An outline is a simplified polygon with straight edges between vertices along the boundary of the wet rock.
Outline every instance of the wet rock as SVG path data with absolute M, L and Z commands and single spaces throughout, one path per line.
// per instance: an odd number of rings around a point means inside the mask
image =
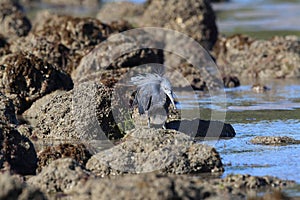
M 147 48 L 147 45 L 141 43 L 143 42 L 152 41 L 151 36 L 146 33 L 142 31 L 136 36 L 131 36 L 128 34 L 124 35 L 118 34 L 119 35 L 114 35 L 104 42 L 95 47 L 89 54 L 82 58 L 80 64 L 77 68 L 72 75 L 74 82 L 78 82 L 86 76 L 95 75 L 100 81 L 103 72 L 107 70 L 114 70 L 118 73 L 122 72 L 122 68 L 127 68 L 134 67 L 145 64 L 150 63 L 163 63 L 163 51 L 155 49 Z M 115 76 L 116 79 L 119 76 Z
M 218 172 L 223 171 L 222 163 L 219 155 L 214 148 L 201 144 L 193 142 L 190 137 L 182 133 L 170 130 L 156 129 L 149 129 L 137 128 L 127 133 L 126 137 L 122 141 L 121 143 L 107 150 L 99 152 L 95 155 L 87 162 L 86 167 L 93 172 L 101 176 L 123 174 L 131 173 L 132 174 L 146 172 L 157 171 L 168 174 L 187 174 L 207 172 Z
M 1 92 L 13 100 L 17 113 L 19 114 L 25 111 L 36 100 L 49 93 L 58 89 L 64 89 L 68 90 L 72 88 L 73 84 L 71 78 L 63 72 L 54 69 L 52 65 L 37 57 L 31 54 L 21 53 L 13 53 L 15 54 L 10 54 L 4 57 L 0 60 L 0 67 L 1 65 L 0 74 L 0 92 Z
M 251 88 L 252 90 L 253 91 L 257 93 L 261 93 L 271 90 L 270 88 L 264 85 L 259 83 L 254 83 L 256 84 L 253 84 Z
M 31 199 L 43 200 L 47 199 L 45 195 L 38 189 L 27 185 L 16 178 L 8 174 L 9 173 L 5 173 L 0 175 L 0 189 L 1 187 L 0 199 L 16 199 L 20 200 Z
M 237 174 L 235 175 L 231 174 L 222 179 L 221 184 L 225 187 L 230 187 L 234 189 L 255 189 L 269 186 L 267 187 L 279 188 L 287 186 L 291 186 L 295 184 L 295 182 L 293 181 L 282 180 L 278 178 L 269 176 L 252 176 L 247 174 L 243 175 L 241 174 Z
M 50 193 L 61 192 L 67 192 L 71 190 L 75 187 L 82 184 L 86 181 L 90 175 L 90 173 L 84 169 L 81 165 L 74 160 L 70 158 L 59 159 L 54 161 L 47 166 L 43 168 L 43 169 L 39 174 L 28 179 L 27 183 L 35 186 L 46 192 Z
M 119 138 L 124 135 L 117 125 L 114 118 L 111 105 L 112 89 L 104 87 L 106 86 L 86 83 L 76 87 L 72 90 L 67 92 L 58 93 L 57 95 L 51 93 L 49 97 L 47 96 L 34 103 L 32 107 L 25 112 L 23 116 L 33 127 L 33 135 L 39 138 L 72 139 L 78 139 L 85 140 L 96 139 Z
M 229 124 L 216 121 L 211 121 L 196 119 L 192 120 L 176 120 L 170 121 L 166 123 L 166 128 L 176 130 L 186 134 L 192 137 L 218 137 L 216 138 L 222 137 L 226 138 L 228 137 L 230 138 L 235 136 L 236 135 L 235 131 L 231 125 Z
M 41 171 L 43 167 L 47 166 L 52 162 L 60 158 L 71 158 L 73 159 L 81 165 L 84 166 L 88 160 L 92 156 L 91 154 L 84 144 L 80 143 L 76 144 L 67 143 L 63 143 L 56 146 L 50 146 L 38 153 L 38 166 L 37 171 L 39 172 Z
M 217 40 L 218 32 L 215 20 L 215 16 L 214 12 L 211 7 L 209 1 L 203 0 L 190 0 L 186 1 L 178 0 L 150 0 L 147 4 L 142 20 L 140 20 L 140 26 L 155 26 L 167 28 L 179 31 L 188 35 L 194 39 L 207 49 L 211 49 L 216 41 Z
M 17 124 L 18 122 L 16 118 L 14 105 L 13 104 L 12 100 L 8 98 L 1 93 L 0 94 L 0 118 L 1 124 Z
M 1 17 L 0 26 L 0 34 L 2 34 L 10 40 L 14 40 L 18 37 L 26 36 L 31 29 L 31 24 L 29 20 L 23 11 L 23 7 L 19 4 L 15 2 L 0 2 L 0 19 Z
M 256 40 L 248 36 L 242 35 L 235 35 L 227 38 L 220 38 L 215 48 L 215 52 L 218 64 L 222 73 L 242 77 L 265 78 L 281 78 L 300 77 L 300 69 L 298 64 L 300 61 L 299 50 L 300 52 L 300 41 L 298 37 L 294 36 L 288 36 L 282 37 L 276 36 L 269 40 Z
M 16 52 L 22 50 L 20 51 L 30 52 L 38 57 L 46 60 L 57 68 L 61 69 L 70 74 L 77 66 L 83 56 L 87 54 L 98 44 L 105 40 L 109 34 L 113 32 L 109 26 L 100 22 L 99 20 L 92 18 L 83 18 L 52 14 L 54 13 L 45 12 L 40 14 L 37 18 L 40 19 L 35 25 L 34 29 L 26 38 L 22 38 L 14 42 L 11 46 L 12 51 Z
M 97 15 L 97 18 L 102 21 L 106 23 L 110 23 L 114 21 L 125 20 L 130 22 L 134 24 L 137 24 L 144 11 L 144 7 L 142 4 L 138 4 L 131 2 L 124 1 L 120 2 L 108 2 L 103 5 Z
M 1 57 L 10 53 L 10 45 L 2 34 L 0 34 L 0 57 Z
M 9 167 L 10 171 L 23 175 L 27 175 L 34 174 L 37 167 L 37 156 L 33 145 L 31 141 L 25 136 L 21 136 L 19 132 L 13 128 L 9 127 L 5 125 L 1 125 L 0 130 L 0 146 L 1 150 L 0 155 L 0 159 L 1 169 L 5 165 Z
M 225 76 L 223 77 L 224 87 L 229 88 L 237 87 L 240 86 L 240 82 L 238 78 L 235 76 Z
M 257 136 L 253 138 L 252 138 L 250 142 L 254 144 L 269 145 L 285 145 L 296 144 L 300 144 L 300 140 L 296 140 L 292 138 L 285 136 Z

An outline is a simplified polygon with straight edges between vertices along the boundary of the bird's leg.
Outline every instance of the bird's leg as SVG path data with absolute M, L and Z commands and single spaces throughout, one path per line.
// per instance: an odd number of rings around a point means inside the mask
M 164 122 L 162 127 L 165 131 L 166 129 L 165 122 Z

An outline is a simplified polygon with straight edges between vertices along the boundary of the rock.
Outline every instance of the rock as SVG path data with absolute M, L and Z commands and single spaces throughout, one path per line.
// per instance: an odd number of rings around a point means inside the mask
M 300 49 L 300 41 L 298 37 L 294 36 L 288 36 L 282 37 L 276 36 L 269 40 L 256 40 L 248 36 L 242 35 L 235 35 L 227 38 L 220 38 L 215 47 L 215 53 L 218 64 L 222 73 L 242 77 L 265 78 L 283 78 L 300 77 L 300 69 L 299 67 L 300 57 L 299 53 Z
M 73 159 L 81 165 L 84 166 L 88 160 L 92 156 L 91 154 L 84 144 L 80 143 L 78 144 L 64 143 L 56 146 L 50 146 L 38 153 L 38 167 L 37 171 L 39 172 L 41 171 L 43 167 L 47 166 L 52 162 L 60 158 L 71 158 Z
M 296 144 L 300 144 L 300 140 L 296 140 L 292 138 L 285 136 L 257 136 L 253 138 L 252 138 L 250 142 L 253 144 L 270 145 L 285 145 Z
M 233 76 L 225 76 L 223 77 L 224 87 L 228 88 L 232 88 L 240 86 L 240 82 L 238 78 L 239 77 Z
M 201 144 L 193 142 L 190 137 L 182 133 L 170 130 L 154 129 L 146 129 L 140 128 L 138 129 L 134 129 L 128 133 L 121 143 L 107 150 L 99 152 L 95 155 L 87 162 L 86 167 L 93 172 L 101 176 L 121 174 L 129 173 L 133 174 L 145 172 L 158 171 L 165 174 L 189 174 L 207 172 L 218 172 L 223 171 L 222 163 L 219 155 L 214 148 Z
M 35 186 L 48 193 L 63 192 L 67 192 L 71 190 L 75 187 L 79 185 L 83 184 L 90 175 L 90 173 L 84 169 L 81 165 L 74 160 L 70 158 L 59 159 L 54 161 L 47 166 L 43 168 L 43 169 L 39 174 L 28 179 L 27 183 Z
M 61 6 L 80 6 L 96 8 L 99 6 L 100 1 L 98 0 L 41 0 L 42 2 L 56 5 Z
M 10 2 L 6 1 L 8 2 L 0 2 L 0 19 L 1 17 L 0 26 L 0 34 L 2 34 L 10 40 L 13 40 L 19 37 L 21 37 L 26 36 L 31 29 L 31 24 L 29 20 L 23 11 L 23 7 L 19 4 L 15 2 Z
M 235 131 L 231 125 L 226 123 L 215 121 L 211 121 L 196 119 L 192 119 L 194 120 L 173 120 L 166 123 L 166 128 L 176 130 L 186 134 L 192 137 L 215 137 L 219 138 L 220 137 L 225 138 L 229 138 L 233 137 L 236 135 Z
M 269 186 L 267 187 L 279 188 L 287 186 L 291 186 L 295 184 L 295 182 L 293 181 L 282 180 L 278 178 L 269 176 L 252 176 L 247 174 L 243 175 L 241 174 L 237 174 L 235 175 L 231 174 L 222 179 L 220 184 L 224 186 L 224 187 L 228 187 L 227 186 L 232 188 L 241 190 L 242 189 L 256 189 Z
M 0 34 L 0 57 L 1 57 L 10 53 L 10 45 L 2 34 Z
M 14 105 L 11 99 L 8 98 L 1 93 L 0 94 L 0 118 L 1 124 L 17 124 L 18 122 L 18 120 L 16 118 Z
M 216 178 L 208 179 L 197 176 L 188 176 L 152 173 L 143 173 L 145 174 L 133 175 L 129 175 L 97 179 L 93 178 L 88 180 L 85 185 L 74 189 L 68 193 L 69 197 L 73 199 L 207 199 L 211 200 L 234 199 L 241 200 L 246 198 L 250 192 L 262 195 L 256 188 L 251 189 L 247 183 L 250 179 L 257 180 L 267 180 L 267 177 L 255 177 L 247 175 L 232 175 L 223 179 Z M 268 179 L 271 181 L 261 187 L 269 188 L 273 187 L 272 182 L 280 179 Z M 237 188 L 233 186 L 238 182 L 246 183 L 242 188 Z M 244 177 L 244 180 L 236 179 L 232 179 L 239 176 Z M 296 183 L 291 183 L 286 185 L 293 185 Z M 279 181 L 284 182 L 289 183 L 288 181 Z
M 253 91 L 257 93 L 261 93 L 271 90 L 270 88 L 260 83 L 257 83 L 253 84 L 251 88 L 252 90 Z
M 163 175 L 155 174 L 150 173 L 150 174 L 133 175 L 127 176 L 123 176 L 116 178 L 95 179 L 91 179 L 82 187 L 77 189 L 70 192 L 70 197 L 78 199 L 90 199 L 94 200 L 99 199 L 205 199 L 209 197 L 214 196 L 216 192 L 210 186 L 206 185 L 204 181 L 198 178 L 192 177 Z
M 47 199 L 45 195 L 38 189 L 21 182 L 21 181 L 5 172 L 4 174 L 1 174 L 0 179 L 0 189 L 1 187 L 0 199 L 13 199 L 24 200 L 28 199 L 45 200 Z
M 26 110 L 36 100 L 49 93 L 58 89 L 62 89 L 69 90 L 73 87 L 73 83 L 70 77 L 64 73 L 53 68 L 53 66 L 43 60 L 38 58 L 32 54 L 20 53 L 14 53 L 3 57 L 0 61 L 1 68 L 0 71 L 0 92 L 1 92 L 13 100 L 15 107 L 17 113 L 20 114 Z
M 120 34 L 114 35 L 104 42 L 95 47 L 89 54 L 82 58 L 80 64 L 77 68 L 72 75 L 74 82 L 79 82 L 83 79 L 87 77 L 91 81 L 90 75 L 94 76 L 99 80 L 104 80 L 100 77 L 102 77 L 106 70 L 115 70 L 114 72 L 117 74 L 121 72 L 121 76 L 123 68 L 130 68 L 138 66 L 149 63 L 163 63 L 163 51 L 155 49 L 147 48 L 147 44 L 144 43 L 153 41 L 150 35 L 145 32 L 141 30 L 140 32 L 136 31 L 138 35 L 130 35 L 131 32 L 124 35 Z M 118 79 L 118 76 L 114 76 L 115 79 Z
M 167 28 L 171 29 L 187 34 L 201 44 L 205 49 L 211 49 L 216 41 L 217 40 L 218 32 L 215 20 L 215 15 L 213 10 L 210 5 L 209 1 L 203 0 L 190 0 L 186 1 L 178 0 L 150 0 L 147 4 L 143 17 L 139 24 L 141 27 L 148 26 L 154 26 Z
M 141 17 L 144 11 L 144 6 L 141 4 L 139 4 L 127 1 L 124 1 L 120 2 L 108 2 L 103 5 L 97 15 L 97 19 L 98 19 L 106 23 L 110 23 L 115 21 L 124 20 L 131 22 L 133 24 L 138 24 L 138 21 Z
M 106 138 L 115 139 L 123 137 L 123 134 L 116 123 L 112 111 L 111 103 L 112 89 L 107 88 L 102 85 L 84 83 L 70 91 L 59 93 L 56 95 L 50 94 L 50 97 L 46 97 L 37 102 L 29 109 L 23 115 L 26 120 L 33 125 L 33 135 L 39 138 L 68 139 L 78 139 L 82 140 L 101 139 L 108 139 Z
M 109 34 L 113 32 L 109 26 L 100 22 L 99 20 L 92 18 L 83 18 L 61 15 L 57 15 L 47 12 L 46 13 L 42 13 L 36 18 L 42 19 L 35 23 L 34 29 L 26 38 L 22 38 L 12 43 L 11 48 L 13 52 L 23 51 L 30 52 L 40 58 L 44 59 L 53 65 L 58 69 L 60 69 L 70 74 L 78 65 L 82 57 L 87 54 L 98 44 L 105 40 Z
M 23 136 L 16 130 L 5 125 L 1 125 L 0 130 L 0 146 L 1 150 L 0 155 L 0 164 L 2 169 L 3 164 L 8 165 L 11 171 L 23 175 L 29 175 L 34 174 L 37 167 L 37 156 L 33 145 L 31 141 L 27 137 Z

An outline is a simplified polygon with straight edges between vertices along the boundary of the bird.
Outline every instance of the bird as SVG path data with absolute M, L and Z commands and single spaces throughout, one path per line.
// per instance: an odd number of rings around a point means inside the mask
M 135 96 L 133 102 L 133 106 L 137 105 L 139 114 L 141 115 L 146 114 L 147 118 L 148 127 L 150 128 L 150 124 L 162 124 L 162 129 L 166 129 L 165 125 L 168 115 L 168 109 L 170 104 L 172 104 L 175 111 L 177 109 L 175 103 L 175 95 L 172 89 L 172 86 L 169 80 L 165 77 L 159 74 L 155 73 L 146 73 L 144 74 L 131 77 L 131 83 L 137 86 Z

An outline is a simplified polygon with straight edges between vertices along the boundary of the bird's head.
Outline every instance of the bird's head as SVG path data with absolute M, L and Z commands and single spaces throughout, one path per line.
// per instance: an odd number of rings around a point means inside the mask
M 171 102 L 174 108 L 175 110 L 176 108 L 176 107 L 174 99 L 174 94 L 172 88 L 172 86 L 169 80 L 165 78 L 163 78 L 161 82 L 160 86 L 164 93 L 167 95 Z

